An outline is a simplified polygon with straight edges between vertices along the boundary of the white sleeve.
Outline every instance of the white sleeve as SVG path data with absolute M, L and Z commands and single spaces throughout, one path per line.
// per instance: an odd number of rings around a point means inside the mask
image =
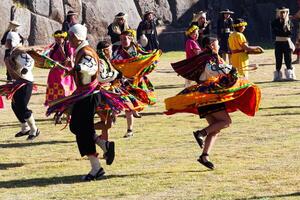
M 17 67 L 18 67 L 17 72 L 22 78 L 27 80 L 29 81 L 33 81 L 33 77 L 32 70 L 34 66 L 34 60 L 30 55 L 26 53 L 21 53 L 23 54 L 18 55 L 15 60 Z
M 91 76 L 95 75 L 98 69 L 98 65 L 96 61 L 93 57 L 89 56 L 84 56 L 78 64 L 78 67 L 80 67 L 80 72 L 85 75 Z
M 223 74 L 229 74 L 232 68 L 232 65 L 225 64 L 207 63 L 204 71 L 201 75 L 199 79 L 199 80 L 204 81 L 208 80 L 209 78 L 216 77 Z
M 105 63 L 101 62 L 100 62 L 99 66 L 99 70 L 100 70 L 99 76 L 98 78 L 99 82 L 104 83 L 110 82 L 114 80 L 114 78 L 115 80 L 118 74 L 118 71 L 114 70 L 109 70 L 109 65 L 108 67 Z

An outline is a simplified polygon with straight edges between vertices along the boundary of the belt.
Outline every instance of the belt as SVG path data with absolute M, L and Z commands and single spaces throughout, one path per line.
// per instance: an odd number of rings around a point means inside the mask
M 276 36 L 275 41 L 284 42 L 285 41 L 289 41 L 290 39 L 290 37 L 284 37 Z
M 245 51 L 246 50 L 242 50 L 236 49 L 238 50 L 230 50 L 231 52 L 231 54 L 244 53 Z

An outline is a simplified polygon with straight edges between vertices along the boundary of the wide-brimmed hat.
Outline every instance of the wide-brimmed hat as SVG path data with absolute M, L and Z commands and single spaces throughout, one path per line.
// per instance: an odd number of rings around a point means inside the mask
M 278 12 L 289 12 L 289 8 L 287 8 L 283 6 L 284 7 L 280 7 L 276 9 Z
M 248 25 L 246 21 L 245 20 L 241 18 L 238 18 L 234 20 L 233 27 L 238 27 L 247 26 Z
M 227 9 L 223 10 L 219 13 L 222 14 L 234 14 L 234 12 L 229 10 L 230 9 Z
M 78 13 L 71 10 L 67 12 L 67 16 L 78 15 Z
M 12 25 L 16 26 L 17 27 L 22 25 L 18 22 L 13 20 L 13 21 L 8 22 Z

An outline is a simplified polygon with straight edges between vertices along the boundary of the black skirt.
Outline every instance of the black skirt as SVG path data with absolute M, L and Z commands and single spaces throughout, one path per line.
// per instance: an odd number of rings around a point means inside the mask
M 205 118 L 207 114 L 208 116 L 209 114 L 224 110 L 226 109 L 225 104 L 226 103 L 218 103 L 220 104 L 215 104 L 199 107 L 198 108 L 198 113 L 200 118 Z

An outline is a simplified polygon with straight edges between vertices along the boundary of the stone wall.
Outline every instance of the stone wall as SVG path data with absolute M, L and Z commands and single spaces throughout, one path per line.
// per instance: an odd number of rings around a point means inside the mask
M 49 44 L 52 40 L 51 35 L 55 30 L 60 29 L 66 13 L 70 10 L 74 10 L 80 14 L 79 20 L 86 24 L 89 31 L 89 39 L 94 47 L 100 39 L 108 38 L 106 27 L 113 21 L 114 15 L 121 11 L 127 13 L 129 25 L 133 28 L 137 28 L 138 24 L 146 11 L 153 10 L 159 20 L 163 24 L 159 29 L 160 39 L 160 43 L 163 50 L 183 50 L 184 38 L 183 31 L 189 24 L 192 18 L 192 13 L 197 11 L 204 10 L 208 11 L 208 15 L 214 23 L 217 20 L 219 11 L 225 8 L 229 8 L 236 12 L 235 17 L 244 17 L 249 23 L 246 34 L 251 42 L 260 41 L 267 42 L 271 42 L 270 29 L 270 21 L 275 17 L 275 8 L 284 5 L 291 8 L 291 15 L 297 11 L 298 7 L 295 0 L 2 0 L 0 4 L 1 11 L 0 16 L 1 20 L 0 29 L 1 36 L 5 30 L 10 19 L 13 18 L 21 23 L 20 33 L 24 36 L 28 44 L 32 45 L 41 44 Z M 3 57 L 3 46 L 0 52 Z

